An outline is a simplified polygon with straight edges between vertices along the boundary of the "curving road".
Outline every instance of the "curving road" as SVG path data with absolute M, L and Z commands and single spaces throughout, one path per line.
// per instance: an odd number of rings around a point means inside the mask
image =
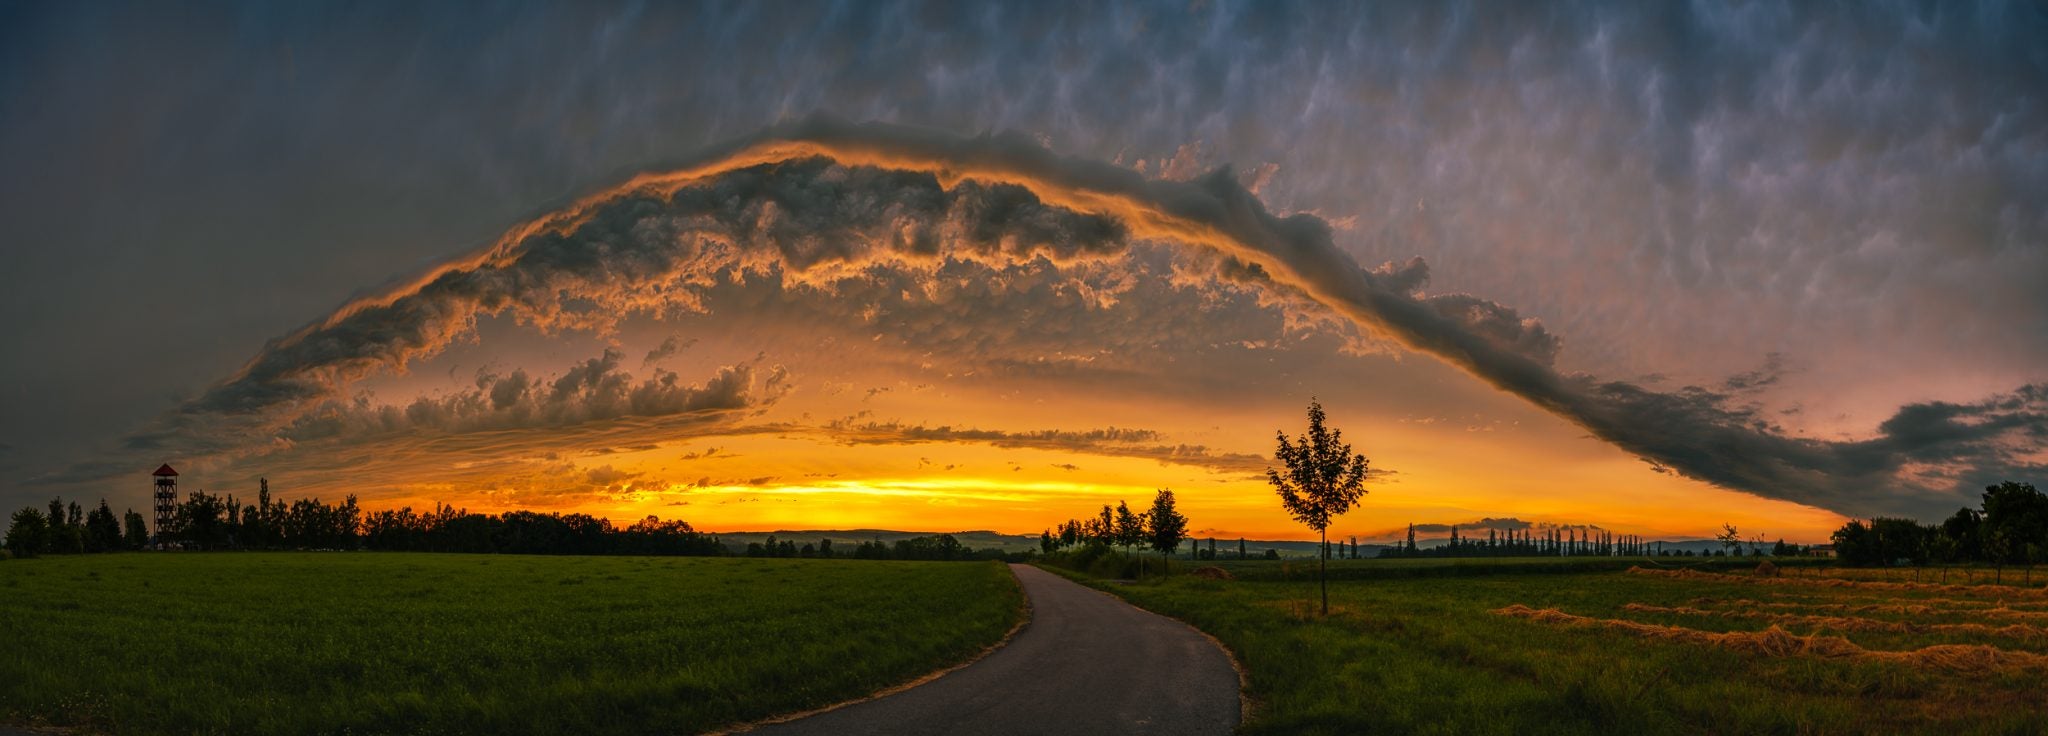
M 1167 734 L 1189 736 L 1230 733 L 1240 721 L 1239 680 L 1227 655 L 1209 639 L 1183 623 L 1138 609 L 1112 596 L 1029 566 L 1011 565 L 1032 605 L 1032 619 L 1008 644 L 978 662 L 903 692 L 793 721 L 762 726 L 748 733 L 778 736 L 825 734 L 1058 734 Z

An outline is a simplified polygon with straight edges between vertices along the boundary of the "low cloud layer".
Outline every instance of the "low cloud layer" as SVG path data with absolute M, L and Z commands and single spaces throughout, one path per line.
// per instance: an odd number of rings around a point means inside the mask
M 1042 430 L 1017 432 L 945 426 L 907 426 L 895 422 L 842 422 L 830 423 L 824 430 L 835 440 L 851 444 L 981 443 L 997 447 L 1063 451 L 1096 455 L 1150 459 L 1161 463 L 1197 467 L 1219 472 L 1241 474 L 1260 474 L 1271 464 L 1265 457 L 1253 454 L 1221 452 L 1199 445 L 1162 443 L 1163 435 L 1153 430 L 1108 428 L 1089 430 Z M 1069 471 L 1079 469 L 1070 463 L 1054 466 Z
M 1367 270 L 1333 244 L 1329 222 L 1308 214 L 1275 215 L 1227 170 L 1183 181 L 1152 179 L 1114 164 L 1063 157 L 1022 136 L 961 137 L 923 129 L 813 118 L 714 149 L 678 167 L 646 174 L 513 231 L 498 242 L 271 342 L 241 372 L 180 407 L 156 429 L 131 440 L 131 447 L 157 449 L 179 441 L 202 451 L 276 439 L 278 428 L 320 426 L 316 416 L 356 380 L 432 356 L 472 330 L 481 315 L 505 315 L 540 329 L 607 331 L 625 314 L 700 307 L 699 291 L 737 274 L 775 277 L 790 285 L 827 291 L 874 268 L 931 275 L 958 261 L 1002 266 L 1042 261 L 1082 268 L 1115 268 L 1137 241 L 1193 248 L 1207 272 L 1196 277 L 1259 288 L 1282 300 L 1313 303 L 1409 350 L 1430 355 L 1556 415 L 1662 468 L 1736 490 L 1857 514 L 1936 512 L 1964 501 L 1964 491 L 1993 479 L 2044 470 L 2037 448 L 2048 433 L 2048 389 L 2035 385 L 1970 404 L 1933 403 L 1904 406 L 1865 440 L 1829 441 L 1792 437 L 1741 402 L 1741 392 L 1768 379 L 1764 374 L 1738 376 L 1720 390 L 1689 387 L 1672 392 L 1555 369 L 1562 341 L 1533 318 L 1477 295 L 1427 293 L 1431 268 L 1420 258 Z M 432 425 L 502 421 L 507 417 L 611 416 L 640 407 L 682 407 L 718 397 L 717 386 L 678 392 L 672 376 L 632 386 L 616 376 L 619 355 L 608 354 L 541 387 L 515 373 L 483 382 L 470 394 L 417 404 L 418 418 L 378 410 L 376 421 Z
M 534 379 L 523 370 L 478 375 L 474 389 L 445 395 L 419 397 L 403 405 L 376 404 L 367 397 L 322 405 L 300 416 L 277 435 L 288 441 L 358 440 L 398 435 L 453 434 L 507 430 L 544 430 L 637 417 L 743 415 L 773 403 L 787 390 L 787 374 L 778 365 L 756 380 L 756 367 L 744 365 L 723 368 L 699 386 L 686 383 L 674 372 L 655 368 L 649 378 L 638 380 L 620 367 L 622 354 L 608 349 L 603 355 L 580 362 L 558 376 Z

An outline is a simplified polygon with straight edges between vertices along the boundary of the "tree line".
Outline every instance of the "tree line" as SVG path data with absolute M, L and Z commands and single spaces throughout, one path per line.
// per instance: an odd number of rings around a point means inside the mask
M 12 514 L 4 548 L 14 557 L 160 548 L 194 550 L 361 550 L 508 554 L 718 556 L 738 553 L 756 557 L 833 557 L 898 560 L 973 560 L 1012 558 L 999 550 L 973 550 L 947 534 L 900 540 L 891 545 L 876 541 L 837 551 L 828 539 L 798 547 L 794 541 L 770 539 L 733 551 L 712 534 L 697 531 L 687 522 L 650 516 L 623 527 L 590 515 L 511 511 L 498 514 L 475 513 L 441 504 L 423 513 L 408 507 L 366 513 L 352 494 L 336 505 L 314 498 L 274 502 L 266 479 L 262 480 L 255 504 L 240 504 L 235 496 L 192 492 L 174 506 L 168 521 L 152 539 L 143 516 L 131 509 L 118 519 L 104 500 L 91 511 L 55 498 L 46 512 L 34 506 Z
M 2004 566 L 2026 566 L 2030 582 L 2032 565 L 2048 561 L 2048 497 L 2029 483 L 2008 481 L 1985 488 L 1979 508 L 1964 507 L 1938 524 L 1922 524 L 1912 518 L 1880 517 L 1866 521 L 1852 520 L 1832 534 L 1836 555 L 1842 564 L 1857 566 L 1987 563 L 1997 569 L 2000 581 Z
M 1507 530 L 1487 529 L 1486 538 L 1460 534 L 1460 526 L 1450 526 L 1449 539 L 1438 545 L 1426 548 L 1418 547 L 1412 522 L 1408 527 L 1405 541 L 1382 549 L 1377 557 L 1384 558 L 1530 557 L 1605 557 L 1692 556 L 1690 551 L 1663 548 L 1660 543 L 1648 541 L 1638 535 L 1618 534 L 1607 530 L 1566 528 Z M 1773 548 L 1777 555 L 1797 554 L 1797 548 L 1780 540 Z
M 875 540 L 863 541 L 849 548 L 843 544 L 835 546 L 830 538 L 822 538 L 816 543 L 799 543 L 792 539 L 779 540 L 772 534 L 763 541 L 747 543 L 744 556 L 776 558 L 840 558 L 872 560 L 945 561 L 994 560 L 1021 562 L 1030 558 L 1030 552 L 1015 553 L 996 548 L 977 549 L 963 545 L 952 534 L 936 534 L 896 540 L 893 544 Z
M 1104 504 L 1097 515 L 1086 519 L 1071 519 L 1052 528 L 1041 533 L 1041 550 L 1047 554 L 1082 544 L 1097 544 L 1129 550 L 1135 547 L 1149 548 L 1164 553 L 1172 553 L 1186 538 L 1187 518 L 1177 511 L 1175 494 L 1167 488 L 1156 492 L 1152 507 L 1148 511 L 1134 512 L 1126 501 L 1119 500 L 1115 507 Z
M 1084 519 L 1071 519 L 1041 533 L 1040 550 L 1048 556 L 1079 546 L 1092 546 L 1102 548 L 1121 548 L 1127 556 L 1134 548 L 1155 550 L 1161 554 L 1163 569 L 1165 558 L 1187 540 L 1188 518 L 1178 511 L 1175 495 L 1169 488 L 1156 491 L 1151 509 L 1135 513 L 1125 501 L 1119 500 L 1115 507 L 1104 504 L 1097 515 Z
M 5 548 L 14 557 L 32 557 L 44 554 L 79 554 L 141 549 L 150 543 L 144 517 L 130 508 L 118 518 L 103 498 L 95 509 L 87 511 L 74 501 L 67 504 L 59 497 L 49 502 L 47 514 L 33 506 L 18 510 L 11 516 Z

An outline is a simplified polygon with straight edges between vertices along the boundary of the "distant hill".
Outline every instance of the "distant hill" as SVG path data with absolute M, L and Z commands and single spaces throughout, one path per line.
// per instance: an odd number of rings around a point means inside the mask
M 890 544 L 902 539 L 950 534 L 964 546 L 975 549 L 1000 549 L 1007 552 L 1019 552 L 1039 549 L 1039 535 L 1004 534 L 988 530 L 952 531 L 910 531 L 875 529 L 820 530 L 798 530 L 709 532 L 730 549 L 742 552 L 750 543 L 763 542 L 772 535 L 777 541 L 789 540 L 799 545 L 816 544 L 823 539 L 830 539 L 835 548 L 855 546 L 863 542 L 874 541 Z M 1314 557 L 1317 544 L 1312 541 L 1272 540 L 1246 540 L 1246 552 L 1253 557 L 1262 557 L 1267 549 L 1277 550 L 1283 557 Z M 1226 540 L 1218 538 L 1215 544 L 1219 557 L 1231 558 L 1236 555 L 1238 544 L 1235 539 Z M 1360 556 L 1374 556 L 1387 545 L 1360 544 Z
M 1038 535 L 1005 534 L 987 530 L 951 531 L 911 531 L 876 529 L 815 530 L 711 532 L 720 542 L 736 552 L 744 551 L 749 543 L 763 542 L 772 535 L 777 541 L 790 540 L 799 545 L 815 544 L 824 539 L 830 539 L 835 548 L 842 547 L 849 549 L 863 542 L 874 541 L 890 544 L 902 539 L 950 534 L 964 546 L 975 549 L 998 549 L 1008 552 L 1038 550 Z M 1263 557 L 1268 549 L 1276 550 L 1283 558 L 1314 558 L 1318 544 L 1313 541 L 1281 540 L 1245 540 L 1246 553 L 1252 557 Z M 1654 549 L 1659 544 L 1664 550 L 1710 553 L 1722 548 L 1716 540 L 1683 539 L 1651 543 Z M 1220 558 L 1231 559 L 1237 555 L 1238 540 L 1217 538 L 1214 545 Z M 1360 557 L 1372 558 L 1393 544 L 1358 544 Z M 1447 537 L 1418 538 L 1417 545 L 1423 548 L 1433 548 L 1449 542 Z M 1207 548 L 1206 537 L 1198 542 Z
M 772 535 L 778 542 L 785 540 L 793 541 L 798 545 L 815 544 L 824 539 L 830 539 L 835 548 L 843 547 L 848 551 L 863 542 L 878 541 L 888 545 L 902 539 L 950 534 L 964 546 L 975 549 L 999 549 L 1009 552 L 1018 552 L 1038 549 L 1038 535 L 1009 535 L 987 530 L 955 531 L 907 531 L 872 529 L 849 530 L 787 530 L 727 532 L 708 532 L 730 549 L 742 552 L 750 543 L 763 542 Z

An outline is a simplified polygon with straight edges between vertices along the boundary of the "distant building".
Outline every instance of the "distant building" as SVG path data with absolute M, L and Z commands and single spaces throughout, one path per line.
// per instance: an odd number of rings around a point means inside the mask
M 1837 556 L 1835 546 L 1831 544 L 1809 546 L 1806 550 L 1805 555 L 1813 557 L 1833 558 Z

